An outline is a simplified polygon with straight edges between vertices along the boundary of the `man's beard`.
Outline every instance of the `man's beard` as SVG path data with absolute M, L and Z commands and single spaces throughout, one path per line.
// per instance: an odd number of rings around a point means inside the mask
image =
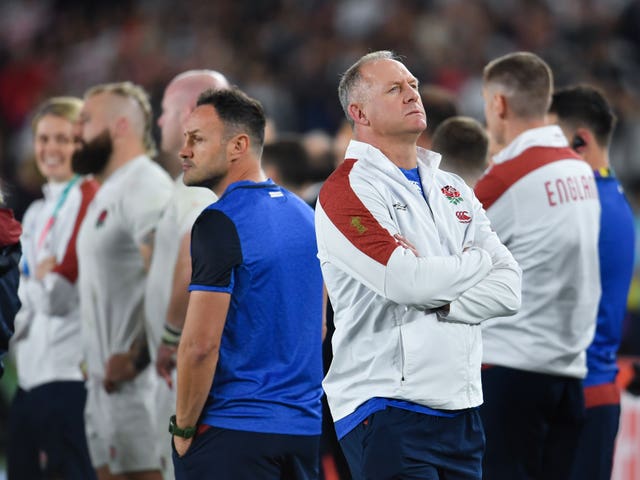
M 72 156 L 72 168 L 74 172 L 81 175 L 94 174 L 101 174 L 105 169 L 111 156 L 113 149 L 113 143 L 109 132 L 106 128 L 104 131 L 95 137 L 89 142 L 79 139 L 80 146 L 74 152 Z

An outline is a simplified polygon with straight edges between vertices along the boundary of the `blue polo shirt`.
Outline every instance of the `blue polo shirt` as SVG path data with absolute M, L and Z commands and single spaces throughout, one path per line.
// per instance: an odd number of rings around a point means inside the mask
M 204 210 L 195 223 L 192 232 L 192 278 L 189 290 L 223 292 L 231 294 L 230 306 L 222 336 L 218 363 L 209 395 L 199 423 L 230 429 L 266 433 L 305 435 L 317 435 L 321 433 L 322 359 L 321 349 L 322 319 L 322 279 L 317 252 L 313 210 L 296 196 L 269 180 L 259 183 L 244 181 L 231 184 L 218 201 Z
M 618 369 L 616 359 L 622 336 L 622 328 L 626 310 L 628 293 L 633 273 L 635 242 L 635 235 L 633 214 L 620 185 L 609 169 L 602 169 L 594 172 L 601 205 L 601 225 L 599 241 L 600 272 L 602 293 L 599 305 L 595 336 L 587 351 L 587 360 L 588 374 L 584 381 L 584 386 L 591 386 L 614 382 Z

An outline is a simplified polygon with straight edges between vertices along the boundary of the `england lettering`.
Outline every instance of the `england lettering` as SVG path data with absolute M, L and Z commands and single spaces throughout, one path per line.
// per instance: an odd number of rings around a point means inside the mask
M 553 207 L 567 203 L 587 200 L 592 199 L 597 199 L 597 191 L 593 177 L 584 175 L 579 177 L 575 176 L 551 180 L 544 182 L 544 186 L 549 206 Z

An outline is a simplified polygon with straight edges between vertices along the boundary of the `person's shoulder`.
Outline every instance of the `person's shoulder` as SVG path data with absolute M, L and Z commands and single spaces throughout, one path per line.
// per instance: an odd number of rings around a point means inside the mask
M 131 177 L 142 183 L 152 183 L 157 185 L 158 183 L 165 188 L 173 188 L 174 184 L 168 172 L 157 163 L 147 157 L 143 157 L 137 165 L 137 173 Z

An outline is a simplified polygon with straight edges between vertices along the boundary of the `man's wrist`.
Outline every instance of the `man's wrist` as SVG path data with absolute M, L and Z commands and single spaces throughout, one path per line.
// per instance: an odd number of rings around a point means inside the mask
M 164 330 L 161 339 L 162 344 L 175 347 L 179 344 L 180 339 L 182 331 L 181 329 L 169 324 L 169 323 L 165 322 L 164 326 Z
M 196 426 L 192 426 L 183 428 L 180 428 L 177 424 L 176 415 L 172 415 L 170 418 L 169 429 L 169 433 L 175 436 L 187 439 L 191 438 L 195 435 L 197 428 Z

